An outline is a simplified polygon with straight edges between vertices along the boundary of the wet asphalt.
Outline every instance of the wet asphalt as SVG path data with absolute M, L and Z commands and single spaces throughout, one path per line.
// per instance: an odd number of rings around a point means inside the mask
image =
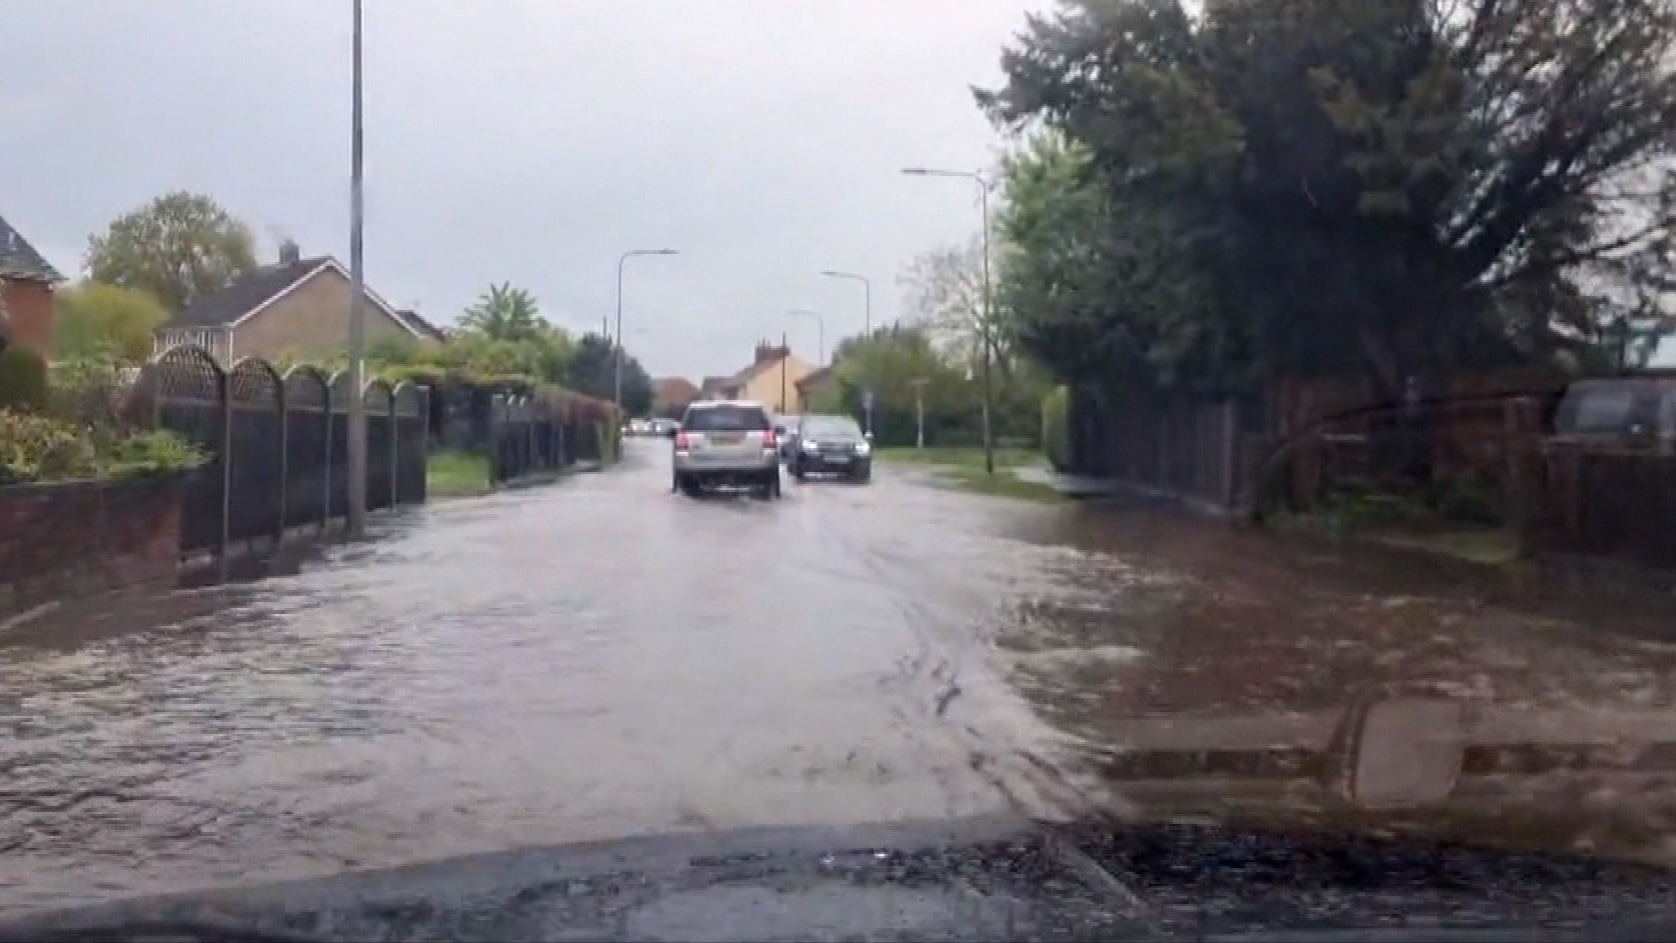
M 288 914 L 280 928 L 314 937 L 399 938 L 1085 938 L 1139 932 L 1209 934 L 1341 920 L 1384 926 L 1409 909 L 1475 912 L 1490 927 L 1537 913 L 1583 922 L 1670 911 L 1658 872 L 1605 872 L 1601 857 L 1669 864 L 1676 828 L 1676 658 L 1665 600 L 1510 598 L 1471 580 L 1151 509 L 1028 504 L 950 491 L 921 470 L 881 464 L 871 485 L 790 484 L 780 502 L 670 495 L 666 442 L 632 440 L 623 466 L 542 488 L 429 506 L 379 520 L 373 541 L 329 548 L 288 577 L 66 609 L 0 637 L 0 913 L 11 915 L 186 891 L 305 882 L 237 899 Z M 1458 839 L 1507 848 L 1524 859 L 1451 858 L 1426 842 Z M 332 876 L 450 860 L 404 882 L 372 877 L 348 890 Z M 863 838 L 844 830 L 929 822 L 953 835 Z M 600 850 L 466 856 L 628 839 Z M 1361 849 L 1373 839 L 1399 841 L 1402 853 Z

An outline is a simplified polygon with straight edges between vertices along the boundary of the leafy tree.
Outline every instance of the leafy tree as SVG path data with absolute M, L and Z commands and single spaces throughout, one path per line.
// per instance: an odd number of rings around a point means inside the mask
M 923 380 L 922 392 L 928 443 L 969 444 L 980 439 L 980 396 L 978 387 L 963 363 L 955 363 L 940 352 L 925 326 L 891 326 L 875 329 L 871 335 L 846 338 L 834 351 L 834 390 L 829 399 L 811 404 L 816 411 L 845 413 L 863 419 L 863 392 L 871 387 L 875 395 L 874 416 L 875 442 L 881 445 L 910 445 L 916 440 L 916 381 Z
M 157 299 L 168 312 L 178 313 L 198 298 L 221 289 L 256 267 L 254 238 L 248 226 L 232 216 L 210 197 L 178 190 L 159 197 L 148 204 L 113 221 L 104 234 L 91 237 L 85 261 L 91 280 L 143 292 Z
M 606 400 L 613 400 L 615 392 L 616 349 L 607 337 L 595 333 L 587 333 L 577 342 L 570 364 L 566 385 L 573 391 Z M 634 356 L 624 356 L 622 377 L 623 408 L 629 416 L 643 416 L 649 414 L 655 394 L 650 376 Z
M 156 299 L 141 291 L 89 280 L 58 292 L 55 299 L 55 355 L 62 360 L 101 360 L 109 358 L 132 362 L 147 359 L 153 351 L 155 330 L 168 318 L 168 313 Z
M 460 323 L 464 330 L 477 332 L 494 341 L 522 341 L 534 339 L 545 325 L 534 297 L 526 289 L 513 287 L 509 282 L 490 286 L 464 314 Z
M 984 301 L 982 239 L 975 237 L 966 243 L 936 248 L 914 257 L 900 281 L 907 293 L 906 303 L 918 323 L 926 328 L 929 337 L 955 361 L 968 365 L 975 374 L 982 363 L 986 311 Z
M 1176 0 L 1067 0 L 1055 16 L 1036 16 L 1003 59 L 1006 83 L 978 100 L 1009 130 L 1050 129 L 1076 148 L 1074 155 L 1035 153 L 1010 168 L 1015 253 L 1032 258 L 1011 268 L 1012 291 L 1057 313 L 1030 312 L 1032 343 L 1067 378 L 1090 371 L 1096 350 L 1156 385 L 1236 386 L 1278 372 L 1367 371 L 1394 395 L 1411 373 L 1540 357 L 1598 336 L 1601 286 L 1667 290 L 1676 192 L 1665 164 L 1676 130 L 1676 82 L 1671 78 L 1676 15 L 1652 0 L 1213 0 L 1191 17 Z M 1018 196 L 1053 180 L 1087 198 L 1046 198 L 1020 210 Z

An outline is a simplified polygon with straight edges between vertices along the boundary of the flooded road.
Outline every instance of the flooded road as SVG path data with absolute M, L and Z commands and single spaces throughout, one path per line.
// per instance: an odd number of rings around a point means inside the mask
M 1606 611 L 1560 614 L 1486 602 L 1468 590 L 1201 521 L 1133 510 L 1016 504 L 929 486 L 924 473 L 882 465 L 872 486 L 791 485 L 780 503 L 671 496 L 666 442 L 631 442 L 625 467 L 544 488 L 427 507 L 381 523 L 380 540 L 334 550 L 296 575 L 17 629 L 0 642 L 0 908 L 24 910 L 157 892 L 273 881 L 537 844 L 762 825 L 829 825 L 984 815 L 1218 817 L 1232 813 L 1383 829 L 1456 822 L 1485 836 L 1661 858 L 1673 829 L 1676 758 L 1676 645 L 1606 630 Z

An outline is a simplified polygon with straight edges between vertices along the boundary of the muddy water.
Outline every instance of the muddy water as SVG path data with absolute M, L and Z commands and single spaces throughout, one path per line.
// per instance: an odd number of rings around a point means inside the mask
M 290 577 L 55 617 L 0 638 L 0 908 L 29 909 L 145 893 L 324 874 L 524 845 L 752 825 L 848 823 L 1016 812 L 1034 816 L 1251 814 L 1389 827 L 1444 824 L 1578 845 L 1654 853 L 1665 834 L 1655 798 L 1668 782 L 1641 743 L 1676 742 L 1666 705 L 1676 648 L 1602 632 L 1587 619 L 1484 604 L 1462 589 L 1395 579 L 1324 552 L 1149 513 L 1012 504 L 930 487 L 917 473 L 883 468 L 872 486 L 791 486 L 781 503 L 672 497 L 664 443 L 635 443 L 626 468 L 544 489 L 429 507 L 383 523 L 379 540 L 333 551 Z

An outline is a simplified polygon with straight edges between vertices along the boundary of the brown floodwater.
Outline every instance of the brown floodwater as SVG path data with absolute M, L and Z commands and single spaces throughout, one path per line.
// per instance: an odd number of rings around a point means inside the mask
M 374 541 L 330 548 L 287 577 L 63 610 L 0 636 L 0 910 L 24 910 L 189 888 L 249 884 L 537 844 L 756 825 L 840 824 L 1015 812 L 1040 818 L 1233 818 L 1390 831 L 1407 829 L 1663 860 L 1673 821 L 1676 733 L 1670 702 L 1676 645 L 1658 640 L 1658 606 L 1520 601 L 1426 570 L 1150 509 L 1017 503 L 944 490 L 919 471 L 883 465 L 872 485 L 790 485 L 782 502 L 677 497 L 668 493 L 667 442 L 632 442 L 625 467 L 546 488 L 429 506 L 379 521 Z

